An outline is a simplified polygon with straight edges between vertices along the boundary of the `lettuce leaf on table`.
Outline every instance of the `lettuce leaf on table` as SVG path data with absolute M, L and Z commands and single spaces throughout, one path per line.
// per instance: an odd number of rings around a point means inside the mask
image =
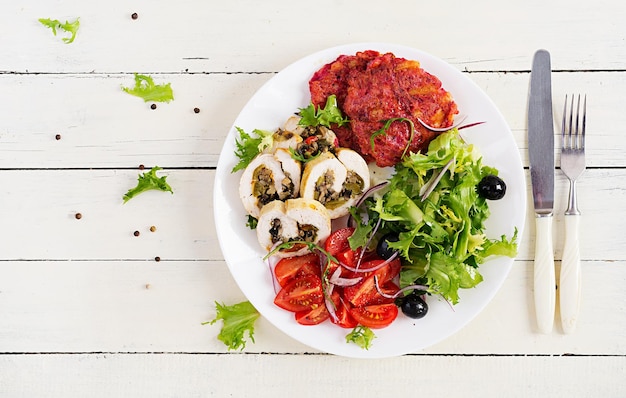
M 57 29 L 70 33 L 71 36 L 62 38 L 63 42 L 67 44 L 72 43 L 76 36 L 78 30 L 80 26 L 79 18 L 71 22 L 67 21 L 64 23 L 56 19 L 53 20 L 49 18 L 41 18 L 37 20 L 45 26 L 51 29 L 55 37 L 57 34 Z
M 220 320 L 224 321 L 222 327 L 218 335 L 218 339 L 224 343 L 228 348 L 228 350 L 243 350 L 246 344 L 245 333 L 254 344 L 254 325 L 260 314 L 249 301 L 245 301 L 229 306 L 215 302 L 217 314 L 214 319 L 202 324 L 213 324 Z
M 155 84 L 153 78 L 149 76 L 135 73 L 134 75 L 135 85 L 134 87 L 122 87 L 122 90 L 129 94 L 142 98 L 146 102 L 152 101 L 153 102 L 169 102 L 174 99 L 171 83 L 163 84 Z
M 123 197 L 124 203 L 141 193 L 150 190 L 158 190 L 173 193 L 171 186 L 166 181 L 167 176 L 157 177 L 156 172 L 163 169 L 155 165 L 149 172 L 138 175 L 138 182 L 136 186 L 128 191 Z

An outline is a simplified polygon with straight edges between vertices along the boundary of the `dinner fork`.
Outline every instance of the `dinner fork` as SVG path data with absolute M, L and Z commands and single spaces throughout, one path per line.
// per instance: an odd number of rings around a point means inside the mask
M 561 134 L 562 148 L 561 146 L 560 168 L 569 180 L 569 190 L 568 205 L 564 219 L 565 235 L 560 274 L 559 293 L 561 322 L 564 333 L 570 333 L 574 331 L 576 324 L 580 305 L 581 283 L 581 272 L 578 233 L 580 214 L 577 204 L 576 182 L 585 169 L 586 96 L 584 97 L 581 110 L 581 96 L 577 95 L 576 109 L 573 94 L 568 106 L 568 98 L 565 96 Z

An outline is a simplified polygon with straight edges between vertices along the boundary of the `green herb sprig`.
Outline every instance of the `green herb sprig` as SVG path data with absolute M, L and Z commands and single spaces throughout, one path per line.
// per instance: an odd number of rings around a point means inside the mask
M 410 145 L 413 140 L 415 133 L 415 126 L 413 121 L 407 118 L 401 117 L 397 118 L 393 118 L 380 121 L 385 123 L 382 128 L 372 133 L 370 137 L 370 145 L 373 152 L 375 151 L 375 138 L 381 135 L 386 135 L 392 123 L 397 122 L 408 122 L 410 129 L 410 135 L 406 145 L 400 158 L 404 158 L 409 149 Z

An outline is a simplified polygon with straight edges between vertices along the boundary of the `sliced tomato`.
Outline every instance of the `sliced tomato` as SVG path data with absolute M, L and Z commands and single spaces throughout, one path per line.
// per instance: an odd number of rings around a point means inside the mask
M 399 260 L 393 260 L 386 265 L 374 271 L 355 274 L 364 277 L 362 281 L 352 286 L 345 287 L 343 291 L 345 299 L 350 302 L 353 306 L 358 307 L 369 305 L 376 302 L 385 302 L 384 298 L 380 295 L 375 286 L 375 282 L 374 278 L 377 277 L 379 286 L 384 286 L 399 274 L 401 265 Z M 366 262 L 361 265 L 362 270 L 372 268 L 384 262 L 385 260 L 380 259 Z
M 355 319 L 351 316 L 350 311 L 351 305 L 343 300 L 340 293 L 336 290 L 331 297 L 333 302 L 335 306 L 334 310 L 335 314 L 335 317 L 330 317 L 331 322 L 343 328 L 351 329 L 357 326 L 358 324 Z
M 359 256 L 358 252 L 349 249 L 342 251 L 335 255 L 334 255 L 341 264 L 345 264 L 351 267 L 354 267 L 358 260 L 358 256 Z
M 305 311 L 317 308 L 318 305 L 323 305 L 324 299 L 320 277 L 316 275 L 307 275 L 293 280 L 280 290 L 274 300 L 274 303 L 281 308 L 293 312 Z
M 330 255 L 337 256 L 338 254 L 350 249 L 348 239 L 353 233 L 355 229 L 350 227 L 346 227 L 334 231 L 330 235 L 325 242 L 324 248 Z
M 350 309 L 350 313 L 357 322 L 362 325 L 373 329 L 384 328 L 393 322 L 396 318 L 398 314 L 398 307 L 394 304 L 380 304 L 378 305 L 372 305 L 360 307 L 355 307 Z
M 301 311 L 295 313 L 295 318 L 298 323 L 304 325 L 316 325 L 321 323 L 328 319 L 330 315 L 324 303 L 322 303 L 316 307 L 309 310 Z
M 384 296 L 377 292 L 378 293 L 366 304 L 368 305 L 383 304 L 394 303 L 395 299 Z M 387 295 L 393 295 L 397 293 L 400 289 L 393 281 L 387 281 L 384 285 L 380 286 L 380 290 Z
M 320 260 L 318 255 L 314 253 L 310 253 L 305 255 L 281 259 L 276 265 L 274 271 L 277 280 L 280 286 L 284 287 L 293 280 L 308 275 L 316 275 L 320 276 Z

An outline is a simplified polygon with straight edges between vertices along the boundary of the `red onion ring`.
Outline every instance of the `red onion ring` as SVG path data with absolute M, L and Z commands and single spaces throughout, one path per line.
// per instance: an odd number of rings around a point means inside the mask
M 359 199 L 354 205 L 357 209 L 361 207 L 365 200 L 375 192 L 385 187 L 390 182 L 386 181 L 382 182 L 369 188 Z M 350 213 L 346 222 L 347 227 L 356 227 L 355 221 L 353 216 Z
M 329 282 L 330 284 L 343 287 L 356 285 L 358 283 L 362 280 L 362 277 L 352 278 L 342 278 L 340 277 L 341 273 L 341 267 L 338 267 L 331 277 L 329 278 Z
M 357 273 L 364 273 L 368 272 L 375 271 L 387 265 L 392 261 L 395 260 L 398 255 L 398 252 L 394 252 L 394 254 L 388 259 L 381 263 L 375 266 L 365 269 L 353 267 L 343 263 L 340 263 L 340 265 L 350 271 Z
M 428 287 L 424 285 L 411 285 L 401 289 L 396 292 L 395 294 L 391 295 L 384 293 L 381 289 L 378 282 L 378 276 L 374 276 L 374 284 L 377 291 L 380 295 L 386 298 L 392 299 L 396 299 L 398 297 L 402 294 L 408 291 L 415 290 L 427 291 Z

